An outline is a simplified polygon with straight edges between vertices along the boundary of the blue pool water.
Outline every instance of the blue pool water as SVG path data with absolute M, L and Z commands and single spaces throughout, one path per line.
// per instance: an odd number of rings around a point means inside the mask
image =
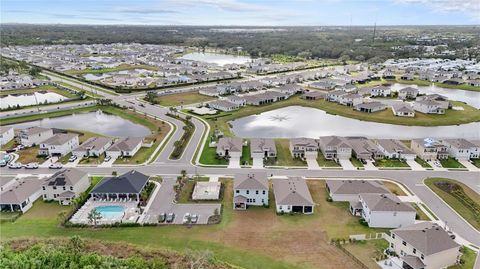
M 97 212 L 99 212 L 102 216 L 104 218 L 113 218 L 122 217 L 125 210 L 126 209 L 122 206 L 119 206 L 113 205 L 111 206 L 100 206 L 96 207 Z

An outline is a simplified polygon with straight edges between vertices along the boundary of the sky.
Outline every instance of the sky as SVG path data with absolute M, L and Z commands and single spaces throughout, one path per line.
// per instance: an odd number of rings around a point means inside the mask
M 114 24 L 151 25 L 203 25 L 286 26 L 353 25 L 371 25 L 375 22 L 379 25 L 465 25 L 480 24 L 480 0 L 127 0 L 0 0 L 1 23 L 60 24 L 86 24 L 109 25 Z

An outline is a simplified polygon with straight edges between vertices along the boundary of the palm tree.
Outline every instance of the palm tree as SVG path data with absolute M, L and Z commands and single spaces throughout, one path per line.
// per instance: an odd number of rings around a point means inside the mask
M 89 223 L 93 223 L 94 227 L 95 226 L 97 225 L 97 221 L 101 219 L 102 217 L 102 215 L 94 208 L 89 212 L 88 217 Z

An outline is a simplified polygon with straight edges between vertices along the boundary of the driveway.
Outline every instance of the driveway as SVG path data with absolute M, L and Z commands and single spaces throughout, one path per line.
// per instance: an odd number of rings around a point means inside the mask
M 465 167 L 471 171 L 480 171 L 480 169 L 471 163 L 471 162 L 464 160 L 463 161 L 459 161 L 461 164 L 465 166 Z
M 316 159 L 316 157 L 312 156 L 306 156 L 306 160 L 308 167 L 309 170 L 317 170 L 321 169 Z
M 208 224 L 208 218 L 214 214 L 215 210 L 221 211 L 221 204 L 178 204 L 174 203 L 175 195 L 174 186 L 176 182 L 176 179 L 172 177 L 164 177 L 163 181 L 155 196 L 150 199 L 153 199 L 148 210 L 145 214 L 144 223 L 158 223 L 158 216 L 163 213 L 175 213 L 175 218 L 172 224 L 182 224 L 182 220 L 185 213 L 197 214 L 199 217 L 197 224 Z
M 263 168 L 263 158 L 259 157 L 253 157 L 253 164 L 252 168 L 261 168 L 259 169 Z
M 406 163 L 410 166 L 412 170 L 418 171 L 422 171 L 426 169 L 424 168 L 418 163 L 414 160 L 407 160 Z
M 59 158 L 57 157 L 52 157 L 50 158 L 38 166 L 44 168 L 48 168 L 50 165 L 58 161 Z
M 230 157 L 229 162 L 228 168 L 238 168 L 242 167 L 240 165 L 240 157 Z
M 438 161 L 438 163 L 440 166 L 440 167 L 436 165 L 434 161 L 428 161 L 427 163 L 434 169 L 432 170 L 439 171 L 447 171 L 448 169 L 441 167 L 441 163 L 440 165 Z
M 71 162 L 67 162 L 64 166 L 65 167 L 76 167 L 81 160 L 83 158 L 78 157 L 75 161 Z
M 367 159 L 366 164 L 364 164 L 365 171 L 366 170 L 378 170 L 378 168 L 374 165 L 372 160 L 368 160 Z
M 116 161 L 117 157 L 113 157 L 108 161 L 105 161 L 101 164 L 97 166 L 99 167 L 112 167 L 113 163 Z
M 342 165 L 343 170 L 357 170 L 355 166 L 349 161 L 351 160 L 345 159 L 341 159 L 339 160 L 341 167 Z

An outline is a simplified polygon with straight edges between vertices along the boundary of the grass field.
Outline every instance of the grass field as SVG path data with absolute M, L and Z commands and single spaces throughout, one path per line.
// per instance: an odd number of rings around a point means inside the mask
M 478 254 L 472 250 L 464 247 L 462 251 L 463 252 L 461 258 L 460 258 L 463 263 L 464 264 L 459 265 L 455 265 L 447 268 L 450 269 L 475 269 L 474 267 L 476 258 Z
M 74 235 L 105 241 L 121 241 L 148 247 L 160 247 L 180 251 L 187 249 L 213 251 L 216 259 L 246 268 L 278 269 L 299 268 L 311 269 L 316 268 L 355 268 L 356 264 L 335 247 L 329 244 L 331 238 L 346 238 L 349 234 L 370 233 L 383 230 L 374 230 L 359 224 L 358 218 L 351 216 L 346 206 L 341 203 L 326 203 L 326 196 L 325 185 L 323 181 L 308 181 L 309 188 L 316 205 L 314 214 L 309 216 L 303 215 L 277 215 L 273 205 L 268 208 L 258 207 L 253 207 L 245 211 L 233 211 L 231 202 L 233 193 L 232 180 L 226 180 L 223 204 L 222 222 L 217 225 L 201 225 L 188 228 L 184 226 L 132 227 L 101 229 L 63 228 L 58 226 L 58 221 L 55 217 L 58 213 L 68 209 L 52 203 L 37 202 L 32 209 L 14 223 L 5 223 L 0 226 L 0 230 L 3 240 L 22 237 L 66 237 Z M 48 218 L 43 215 L 46 207 L 49 207 Z M 274 203 L 272 192 L 270 203 Z
M 435 185 L 436 182 L 445 182 L 453 184 L 460 186 L 467 197 L 471 199 L 472 203 L 476 203 L 477 208 L 480 207 L 479 200 L 480 202 L 480 194 L 479 194 L 464 184 L 456 180 L 441 178 L 429 178 L 424 181 L 424 183 L 459 214 L 474 227 L 478 230 L 480 230 L 480 214 L 467 205 L 458 198 L 450 193 L 444 191 Z M 471 206 L 475 206 L 470 203 L 466 202 Z
M 464 168 L 466 167 L 459 162 L 453 158 L 451 157 L 447 158 L 449 159 L 441 159 L 440 162 L 442 166 L 442 167 L 447 168 Z
M 351 158 L 350 159 L 350 160 L 352 163 L 354 167 L 364 167 L 363 163 L 358 159 L 354 157 L 353 157 Z
M 158 67 L 151 66 L 145 65 L 137 65 L 123 64 L 116 67 L 112 68 L 94 69 L 96 70 L 91 69 L 77 70 L 69 70 L 64 73 L 72 75 L 94 74 L 99 74 L 112 72 L 116 72 L 126 70 L 139 69 L 143 69 L 157 71 L 159 70 Z
M 317 161 L 320 167 L 340 167 L 340 165 L 333 160 L 328 160 L 324 157 L 323 153 L 319 152 L 317 156 Z
M 395 183 L 388 181 L 382 181 L 382 182 L 386 188 L 390 190 L 393 194 L 400 196 L 405 196 L 408 194 L 396 183 Z
M 242 147 L 242 156 L 240 160 L 240 164 L 243 165 L 251 165 L 253 164 L 253 160 L 251 156 L 251 148 L 250 141 L 247 145 Z
M 424 160 L 418 157 L 417 158 L 416 156 L 415 161 L 418 163 L 424 168 L 431 168 L 431 165 L 427 162 Z
M 175 106 L 191 104 L 196 103 L 202 103 L 216 99 L 217 98 L 213 97 L 202 95 L 197 92 L 185 92 L 181 93 L 178 93 L 167 95 L 157 97 L 156 99 L 160 105 L 165 106 Z
M 388 249 L 388 242 L 383 239 L 377 239 L 375 240 L 357 241 L 357 242 L 344 245 L 344 248 L 347 250 L 357 258 L 369 268 L 379 268 L 374 259 L 374 258 L 378 257 L 382 257 L 383 250 Z
M 46 156 L 38 156 L 39 146 L 35 146 L 33 147 L 28 147 L 23 149 L 16 152 L 19 156 L 19 157 L 16 162 L 23 163 L 21 164 L 26 164 L 32 162 L 36 162 L 40 164 L 46 160 Z
M 275 143 L 277 152 L 277 157 L 275 163 L 271 165 L 282 166 L 299 166 L 303 167 L 308 165 L 306 162 L 302 160 L 297 158 L 295 159 L 293 158 L 290 152 L 289 145 L 289 139 L 275 139 Z
M 417 218 L 418 216 L 417 220 L 424 220 L 429 221 L 430 219 L 421 209 L 416 203 L 409 203 L 411 204 L 414 209 L 415 207 L 415 209 L 417 213 Z
M 375 166 L 378 167 L 409 167 L 409 166 L 405 161 L 397 159 L 382 159 L 380 160 L 376 160 L 375 162 Z
M 474 165 L 479 168 L 480 168 L 480 159 L 473 159 L 471 160 L 473 164 Z

